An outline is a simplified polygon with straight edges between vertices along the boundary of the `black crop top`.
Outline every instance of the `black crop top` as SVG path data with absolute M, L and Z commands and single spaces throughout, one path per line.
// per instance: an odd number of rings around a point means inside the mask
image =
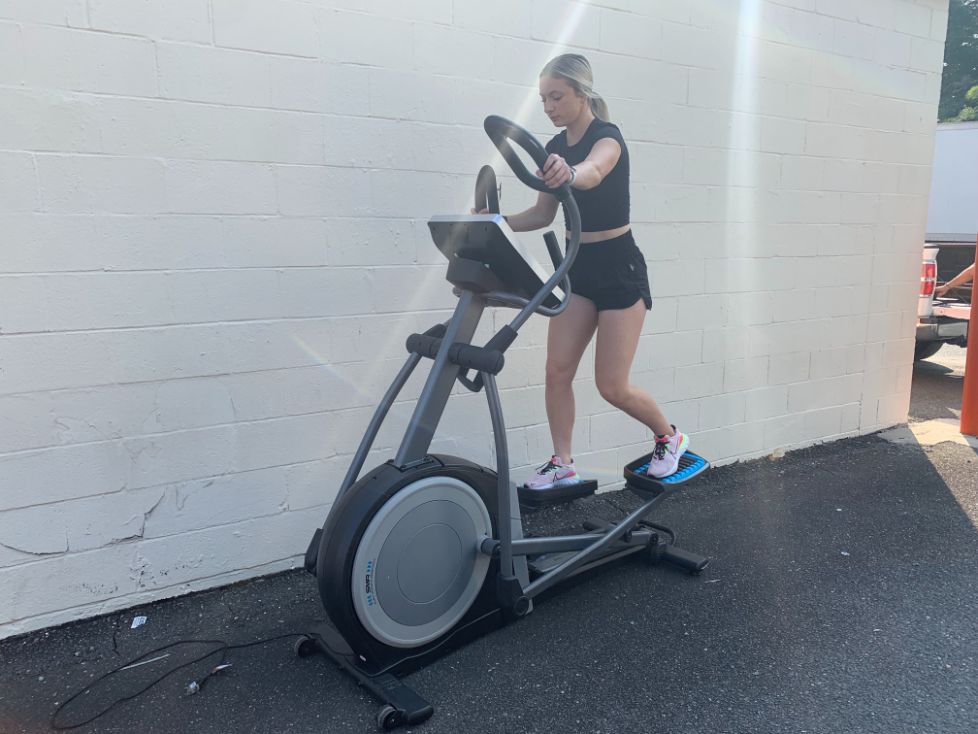
M 571 187 L 580 211 L 583 232 L 596 232 L 614 229 L 630 223 L 629 173 L 630 169 L 628 151 L 619 129 L 616 125 L 595 118 L 590 124 L 580 141 L 572 146 L 567 146 L 567 130 L 562 131 L 546 144 L 546 152 L 561 155 L 571 167 L 578 165 L 588 156 L 596 142 L 603 138 L 610 138 L 618 142 L 621 148 L 621 155 L 616 165 L 595 188 L 584 190 Z M 565 226 L 570 227 L 565 212 Z

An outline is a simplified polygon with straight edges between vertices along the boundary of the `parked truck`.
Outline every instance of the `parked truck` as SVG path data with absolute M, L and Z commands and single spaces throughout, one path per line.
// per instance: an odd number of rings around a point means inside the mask
M 914 357 L 915 361 L 929 358 L 938 352 L 945 343 L 966 347 L 974 282 L 958 286 L 942 297 L 935 297 L 935 291 L 940 284 L 945 283 L 975 261 L 975 243 L 949 242 L 926 242 L 924 249 L 918 304 L 918 319 Z
M 975 262 L 978 233 L 978 173 L 974 164 L 978 159 L 978 122 L 938 124 L 936 135 L 926 239 L 924 247 L 919 294 L 915 360 L 925 359 L 937 353 L 946 342 L 965 347 L 967 342 L 971 302 L 975 282 L 960 285 L 941 297 L 934 297 L 936 289 Z

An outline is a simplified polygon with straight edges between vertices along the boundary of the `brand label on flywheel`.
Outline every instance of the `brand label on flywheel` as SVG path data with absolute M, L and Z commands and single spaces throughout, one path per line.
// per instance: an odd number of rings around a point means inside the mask
M 375 571 L 375 560 L 368 560 L 366 569 L 365 580 L 365 587 L 366 601 L 368 606 L 373 606 L 375 602 L 374 591 L 376 587 L 374 579 Z

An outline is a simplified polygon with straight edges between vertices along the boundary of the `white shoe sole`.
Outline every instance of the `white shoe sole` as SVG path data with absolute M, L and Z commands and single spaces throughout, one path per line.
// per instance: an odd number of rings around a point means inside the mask
M 531 491 L 540 491 L 577 484 L 583 481 L 579 477 L 575 476 L 576 477 L 560 479 L 546 485 L 535 486 L 531 486 L 528 484 L 522 485 L 527 489 Z

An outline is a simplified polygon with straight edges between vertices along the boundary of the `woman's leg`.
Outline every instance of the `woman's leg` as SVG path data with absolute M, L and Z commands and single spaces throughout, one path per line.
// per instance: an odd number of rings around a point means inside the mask
M 550 319 L 548 333 L 545 392 L 546 409 L 555 452 L 566 464 L 572 460 L 572 434 L 575 417 L 575 406 L 572 385 L 581 358 L 597 327 L 597 312 L 592 301 L 577 295 L 572 295 L 568 307 L 559 315 Z
M 599 312 L 595 353 L 595 377 L 598 389 L 603 398 L 613 405 L 652 429 L 657 436 L 672 435 L 673 428 L 652 397 L 646 392 L 630 383 L 629 375 L 646 314 L 644 301 L 640 300 L 627 309 L 605 310 Z

